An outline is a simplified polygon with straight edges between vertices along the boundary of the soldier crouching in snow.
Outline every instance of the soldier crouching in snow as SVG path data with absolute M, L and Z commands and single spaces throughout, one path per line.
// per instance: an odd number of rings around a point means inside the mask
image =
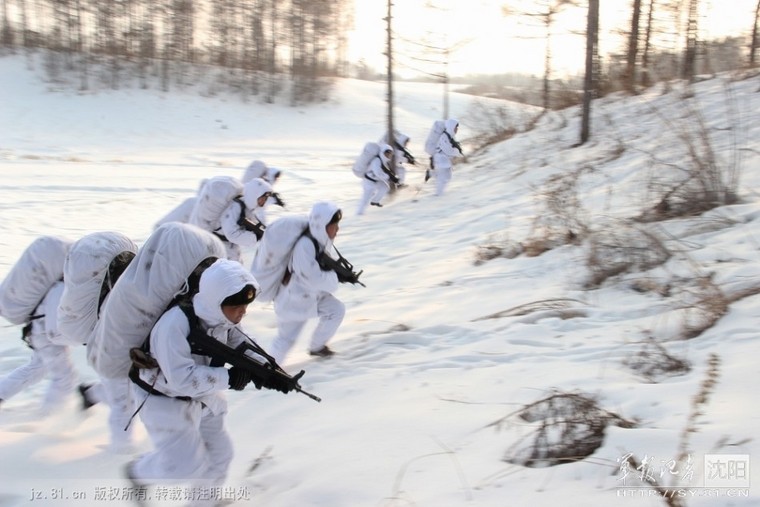
M 63 276 L 64 261 L 71 244 L 68 240 L 51 236 L 42 236 L 29 245 L 6 278 L 0 284 L 0 315 L 14 324 L 23 325 L 22 338 L 33 351 L 29 362 L 15 369 L 0 379 L 0 404 L 23 390 L 39 382 L 48 375 L 50 380 L 40 411 L 40 415 L 46 415 L 62 406 L 67 398 L 76 389 L 78 376 L 70 356 L 70 348 L 59 331 L 57 323 L 58 306 L 64 289 Z
M 331 294 L 337 290 L 339 283 L 358 283 L 359 273 L 354 273 L 353 268 L 334 248 L 333 241 L 338 234 L 342 211 L 332 202 L 318 202 L 313 206 L 308 218 L 308 227 L 296 241 L 289 259 L 285 278 L 274 300 L 278 331 L 271 348 L 271 352 L 276 361 L 281 363 L 291 348 L 309 319 L 318 317 L 319 321 L 313 332 L 309 346 L 309 352 L 311 356 L 327 357 L 334 353 L 326 344 L 335 335 L 345 315 L 345 305 Z M 334 249 L 338 259 L 327 254 Z
M 227 369 L 214 355 L 205 355 L 203 343 L 220 342 L 232 348 L 248 343 L 261 352 L 250 357 L 259 365 L 267 362 L 266 353 L 248 339 L 239 326 L 248 306 L 254 299 L 258 286 L 253 276 L 237 262 L 221 258 L 209 266 L 200 277 L 198 293 L 188 302 L 173 306 L 158 319 L 142 349 L 141 361 L 130 372 L 130 377 L 135 384 L 135 398 L 146 400 L 138 412 L 154 446 L 154 450 L 127 465 L 127 475 L 135 488 L 142 488 L 156 482 L 189 482 L 198 487 L 220 487 L 226 477 L 233 455 L 232 442 L 224 426 L 227 404 L 222 392 L 228 389 L 243 390 L 251 381 L 259 388 L 263 387 L 287 393 L 298 385 L 284 377 L 270 376 L 258 377 L 248 369 L 236 366 Z
M 464 156 L 460 145 L 455 139 L 459 126 L 458 120 L 450 118 L 445 121 L 445 129 L 439 138 L 432 160 L 436 184 L 435 196 L 442 196 L 452 177 L 453 161 L 454 158 Z
M 379 154 L 370 161 L 366 172 L 362 181 L 363 192 L 357 210 L 357 215 L 362 215 L 368 204 L 382 208 L 382 200 L 390 190 L 391 186 L 399 183 L 399 179 L 395 174 L 391 165 L 391 161 L 393 153 L 393 149 L 390 145 L 384 144 L 380 146 Z

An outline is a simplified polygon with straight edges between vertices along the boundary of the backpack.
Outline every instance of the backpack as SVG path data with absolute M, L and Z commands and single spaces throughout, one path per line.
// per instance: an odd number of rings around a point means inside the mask
M 87 344 L 88 361 L 100 376 L 111 379 L 126 378 L 131 366 L 130 349 L 141 346 L 159 318 L 174 300 L 181 295 L 189 296 L 197 290 L 196 275 L 212 261 L 226 256 L 225 247 L 218 238 L 211 233 L 194 226 L 177 222 L 170 222 L 161 226 L 152 233 L 112 289 L 102 308 L 101 315 Z
M 438 142 L 441 136 L 445 131 L 445 120 L 436 120 L 433 125 L 429 133 L 424 146 L 425 151 L 428 155 L 433 156 L 437 149 Z
M 164 223 L 176 221 L 176 222 L 189 223 L 193 210 L 197 201 L 197 195 L 184 199 L 180 204 L 158 220 L 154 226 L 154 230 Z
M 256 178 L 261 178 L 266 180 L 267 175 L 269 170 L 268 166 L 262 161 L 258 160 L 254 160 L 246 169 L 242 178 L 242 181 L 244 184 Z
M 354 163 L 352 170 L 355 176 L 363 179 L 367 171 L 372 160 L 380 154 L 380 144 L 373 142 L 367 142 L 364 147 L 361 153 Z
M 252 263 L 251 272 L 259 284 L 260 288 L 256 298 L 257 301 L 266 302 L 273 301 L 283 282 L 293 249 L 297 241 L 309 228 L 307 216 L 295 216 L 284 216 L 277 219 L 267 227 L 260 241 Z
M 0 284 L 0 315 L 13 324 L 23 324 L 28 323 L 37 307 L 54 284 L 63 279 L 64 265 L 65 259 L 72 242 L 62 238 L 50 236 L 43 236 L 36 239 L 27 247 L 6 277 Z
M 216 176 L 207 180 L 200 192 L 194 208 L 191 214 L 189 223 L 207 231 L 212 232 L 218 230 L 221 226 L 220 220 L 223 213 L 234 198 L 243 194 L 243 183 L 237 179 L 230 176 Z
M 64 279 L 64 289 L 59 305 L 57 320 L 59 332 L 63 335 L 67 344 L 86 344 L 94 328 L 99 316 L 101 305 L 119 277 L 137 253 L 137 246 L 132 240 L 117 232 L 96 232 L 82 237 L 71 245 L 63 267 Z

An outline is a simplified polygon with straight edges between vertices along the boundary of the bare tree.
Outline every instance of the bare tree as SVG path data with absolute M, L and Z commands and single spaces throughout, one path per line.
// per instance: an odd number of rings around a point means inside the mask
M 758 2 L 756 6 L 753 20 L 753 24 L 751 36 L 751 41 L 749 55 L 749 63 L 750 67 L 755 67 L 756 63 L 756 53 L 758 48 L 759 43 L 758 25 L 760 14 L 760 0 Z
M 552 70 L 552 56 L 551 52 L 552 40 L 552 31 L 554 27 L 554 22 L 558 13 L 568 6 L 578 6 L 577 0 L 538 0 L 535 2 L 535 9 L 530 11 L 524 11 L 514 12 L 518 15 L 538 19 L 545 30 L 544 41 L 545 41 L 544 70 L 542 96 L 542 107 L 547 111 L 550 107 L 550 85 Z M 506 5 L 502 7 L 502 11 L 506 16 L 513 12 L 511 8 Z
M 639 33 L 641 9 L 641 0 L 633 0 L 632 7 L 631 25 L 628 42 L 627 61 L 624 85 L 629 92 L 634 92 L 636 84 L 636 63 L 639 51 Z
M 588 139 L 590 135 L 591 100 L 597 95 L 598 57 L 599 7 L 599 0 L 589 0 L 587 19 L 586 40 L 586 52 L 585 69 L 584 90 L 582 110 L 582 117 L 580 139 L 580 144 L 584 144 Z
M 387 136 L 388 144 L 395 145 L 394 120 L 393 71 L 393 57 L 392 42 L 393 38 L 392 23 L 392 0 L 387 0 L 386 28 L 387 46 L 387 126 Z M 390 167 L 395 168 L 395 149 L 391 157 Z
M 0 44 L 4 47 L 15 47 L 14 32 L 10 22 L 8 8 L 9 0 L 2 0 L 2 6 L 1 10 L 2 20 L 0 24 Z
M 646 26 L 643 44 L 642 57 L 642 76 L 641 81 L 644 86 L 648 86 L 651 82 L 650 69 L 650 56 L 651 44 L 653 29 L 653 17 L 655 0 L 649 0 Z
M 278 33 L 279 19 L 279 14 L 277 4 L 277 0 L 270 0 L 269 7 L 269 21 L 270 25 L 269 46 L 269 51 L 267 52 L 266 65 L 267 72 L 269 76 L 269 85 L 265 97 L 266 103 L 273 103 L 277 92 L 277 82 L 276 78 L 277 64 Z
M 688 7 L 686 25 L 686 40 L 683 59 L 682 74 L 682 79 L 692 80 L 695 74 L 696 66 L 696 61 L 698 45 L 698 14 L 699 0 L 688 0 Z

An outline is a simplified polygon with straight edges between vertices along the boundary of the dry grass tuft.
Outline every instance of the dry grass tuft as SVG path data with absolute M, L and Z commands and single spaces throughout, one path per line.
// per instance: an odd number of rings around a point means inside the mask
M 623 364 L 650 382 L 655 383 L 665 378 L 684 374 L 689 372 L 691 368 L 690 364 L 685 360 L 677 358 L 668 353 L 666 349 L 651 337 L 649 338 L 638 352 L 631 356 L 627 357 L 623 360 Z
M 605 280 L 623 273 L 648 270 L 664 263 L 671 257 L 671 253 L 662 240 L 652 233 L 640 227 L 636 227 L 627 222 L 621 222 L 615 226 L 611 226 L 601 230 L 595 231 L 588 236 L 588 252 L 586 263 L 590 271 L 590 277 L 586 284 L 586 289 L 600 286 Z
M 586 458 L 602 445 L 606 428 L 611 424 L 625 428 L 633 428 L 636 424 L 602 408 L 594 398 L 583 394 L 556 391 L 546 397 L 524 407 L 520 410 L 490 425 L 499 428 L 515 415 L 522 421 L 535 424 L 535 428 L 530 434 L 519 441 L 507 451 L 503 461 L 533 468 L 551 466 L 578 461 Z

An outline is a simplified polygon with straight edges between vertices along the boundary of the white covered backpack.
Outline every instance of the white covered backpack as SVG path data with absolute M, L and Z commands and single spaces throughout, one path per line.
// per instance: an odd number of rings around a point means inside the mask
M 251 271 L 254 277 L 259 282 L 260 290 L 256 299 L 261 302 L 268 302 L 274 300 L 281 286 L 289 264 L 293 249 L 297 241 L 309 228 L 308 217 L 295 215 L 281 217 L 270 224 L 266 229 L 260 241 L 252 264 Z
M 0 285 L 0 315 L 14 324 L 25 324 L 29 322 L 34 311 L 52 286 L 63 278 L 65 259 L 72 242 L 66 239 L 53 236 L 43 236 L 36 239 L 27 247 L 9 273 Z
M 373 142 L 367 142 L 362 151 L 352 166 L 352 170 L 355 176 L 359 178 L 364 178 L 365 174 L 366 174 L 370 164 L 375 157 L 379 156 L 381 147 L 379 143 Z
M 112 379 L 126 378 L 131 366 L 130 349 L 141 346 L 154 325 L 176 296 L 188 290 L 187 282 L 193 272 L 207 260 L 225 258 L 225 248 L 219 239 L 211 233 L 194 226 L 177 222 L 171 222 L 161 226 L 151 234 L 112 289 L 101 310 L 101 315 L 87 345 L 88 361 L 101 376 Z
M 201 190 L 196 201 L 189 223 L 212 233 L 221 227 L 221 218 L 223 213 L 235 197 L 243 196 L 243 183 L 239 180 L 230 176 L 219 175 L 208 179 Z
M 64 266 L 64 288 L 59 305 L 57 317 L 58 329 L 68 344 L 86 344 L 96 325 L 102 301 L 114 285 L 126 266 L 134 257 L 138 250 L 136 244 L 124 235 L 117 232 L 97 232 L 86 235 L 75 242 L 69 250 Z
M 445 131 L 445 120 L 436 120 L 431 128 L 431 129 L 425 142 L 424 148 L 426 153 L 432 157 L 436 152 L 439 140 L 441 136 Z

